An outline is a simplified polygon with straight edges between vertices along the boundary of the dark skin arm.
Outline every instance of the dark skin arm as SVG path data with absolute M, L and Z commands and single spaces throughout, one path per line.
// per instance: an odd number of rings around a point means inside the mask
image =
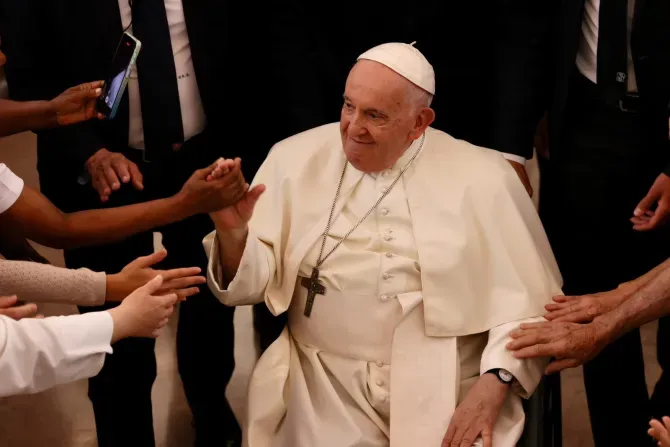
M 206 178 L 218 164 L 235 165 L 233 160 L 225 160 L 195 172 L 179 193 L 172 197 L 118 208 L 91 210 L 65 214 L 53 205 L 49 200 L 36 190 L 25 187 L 16 202 L 4 213 L 0 216 L 0 229 L 7 224 L 21 225 L 25 236 L 41 244 L 57 248 L 67 249 L 89 245 L 114 242 L 144 231 L 178 221 L 195 214 L 212 212 L 233 204 L 243 197 L 246 191 L 246 184 L 237 163 L 226 176 L 215 181 L 206 182 Z
M 100 94 L 103 83 L 100 81 L 80 85 L 67 90 L 52 100 L 48 101 L 29 101 L 21 102 L 4 99 L 0 99 L 0 137 L 31 130 L 40 130 L 52 128 L 62 125 L 74 124 L 99 116 L 95 110 L 95 103 Z

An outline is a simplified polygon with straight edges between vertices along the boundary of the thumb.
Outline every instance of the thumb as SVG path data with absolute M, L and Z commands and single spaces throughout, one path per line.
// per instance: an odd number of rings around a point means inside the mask
M 150 295 L 157 291 L 163 283 L 163 275 L 158 275 L 155 277 L 139 289 L 143 294 Z
M 660 193 L 653 188 L 652 188 L 646 196 L 642 200 L 637 206 L 634 212 L 634 216 L 639 217 L 645 214 L 654 204 L 660 197 Z
M 263 193 L 265 192 L 266 188 L 267 187 L 263 184 L 259 184 L 250 189 L 247 194 L 251 205 L 255 205 L 255 204 Z
M 70 100 L 76 102 L 83 103 L 91 99 L 95 99 L 99 97 L 101 93 L 101 88 L 94 89 L 82 88 L 76 91 L 75 91 L 70 94 Z
M 151 254 L 147 256 L 143 256 L 138 258 L 130 263 L 127 267 L 138 269 L 147 268 L 152 266 L 160 262 L 166 258 L 167 254 L 167 250 L 162 249 L 157 252 Z

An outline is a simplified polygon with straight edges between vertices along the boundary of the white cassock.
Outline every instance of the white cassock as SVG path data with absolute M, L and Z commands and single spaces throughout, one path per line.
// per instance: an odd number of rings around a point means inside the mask
M 213 232 L 203 241 L 211 259 L 208 271 L 209 286 L 225 305 L 246 305 L 264 301 L 275 315 L 288 311 L 288 326 L 277 341 L 262 355 L 252 374 L 244 432 L 245 446 L 260 447 L 439 446 L 455 409 L 480 374 L 495 367 L 512 371 L 518 382 L 506 401 L 495 426 L 494 446 L 513 447 L 523 431 L 524 415 L 519 396 L 529 396 L 541 380 L 545 360 L 517 360 L 505 349 L 509 333 L 522 322 L 538 320 L 551 296 L 560 293 L 560 275 L 534 206 L 513 170 L 499 153 L 456 140 L 441 131 L 428 128 L 423 149 L 398 183 L 376 209 L 319 268 L 326 295 L 317 295 L 310 318 L 303 316 L 307 292 L 300 282 L 311 275 L 345 160 L 337 124 L 331 124 L 292 137 L 275 146 L 253 182 L 266 184 L 267 190 L 256 205 L 239 271 L 227 288 L 222 287 L 218 243 Z M 367 175 L 348 166 L 324 252 L 328 252 L 390 186 L 419 145 L 415 142 L 391 170 Z

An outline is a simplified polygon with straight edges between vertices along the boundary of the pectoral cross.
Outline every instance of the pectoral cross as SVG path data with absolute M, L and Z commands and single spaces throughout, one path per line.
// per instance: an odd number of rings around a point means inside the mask
M 319 272 L 318 268 L 313 268 L 312 274 L 310 278 L 302 278 L 301 285 L 306 288 L 308 292 L 306 304 L 304 314 L 306 317 L 310 317 L 316 294 L 325 295 L 325 287 L 320 283 L 319 278 Z

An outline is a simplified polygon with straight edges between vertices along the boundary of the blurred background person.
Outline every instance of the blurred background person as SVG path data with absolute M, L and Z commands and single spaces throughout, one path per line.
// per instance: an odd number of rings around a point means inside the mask
M 565 281 L 564 292 L 569 295 L 581 295 L 612 289 L 645 273 L 668 257 L 668 232 L 658 231 L 670 212 L 670 145 L 668 141 L 668 103 L 670 99 L 670 3 L 663 0 L 572 0 L 561 2 L 506 1 L 499 18 L 495 74 L 493 148 L 530 158 L 535 129 L 543 112 L 548 111 L 548 135 L 549 159 L 542 163 L 540 212 Z M 670 414 L 670 383 L 667 374 L 662 375 L 650 400 L 646 387 L 640 334 L 634 329 L 603 349 L 599 355 L 584 365 L 584 377 L 595 445 L 651 445 L 646 431 L 650 417 Z M 670 368 L 670 323 L 665 317 L 659 321 L 658 358 L 663 371 Z M 616 400 L 610 397 L 616 389 Z

